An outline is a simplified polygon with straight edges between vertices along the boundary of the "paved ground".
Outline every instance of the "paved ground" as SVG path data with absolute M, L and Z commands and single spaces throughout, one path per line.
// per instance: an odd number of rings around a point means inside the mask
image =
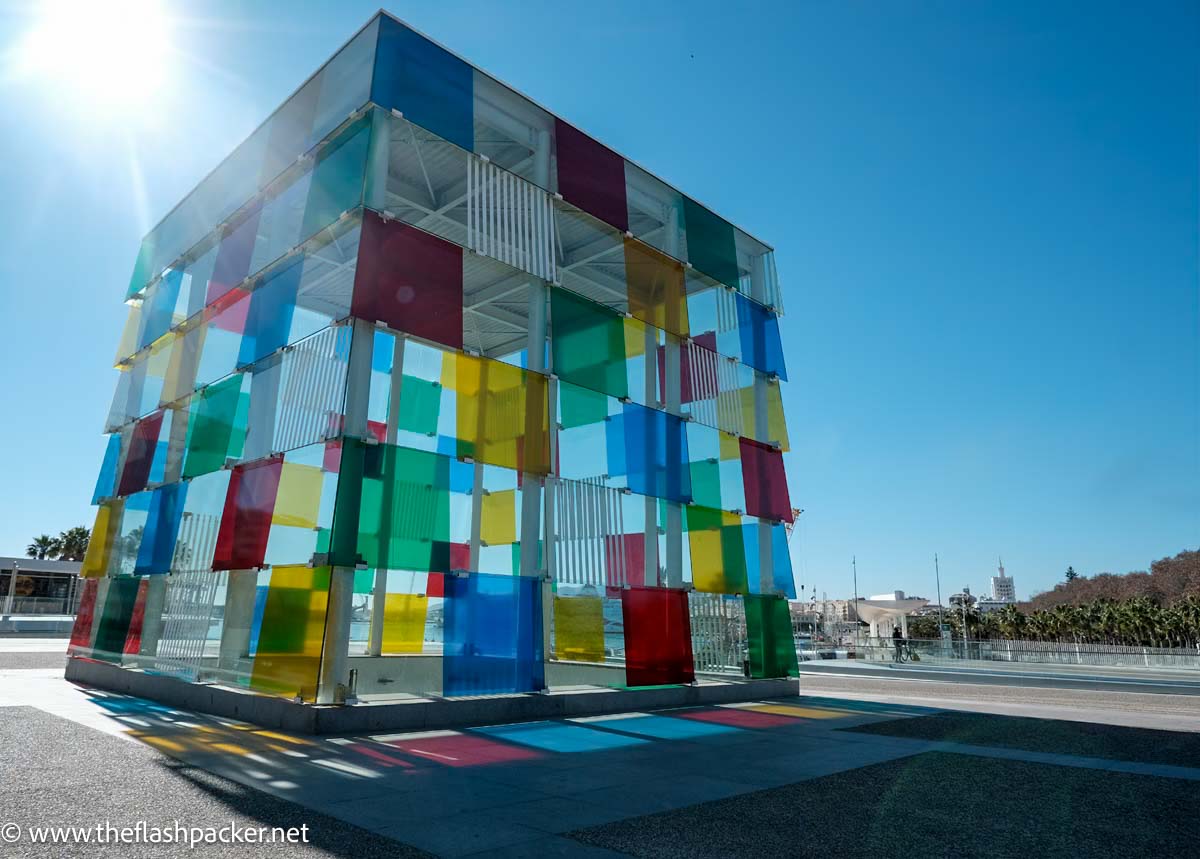
M 1200 835 L 1180 810 L 1200 806 L 1200 769 L 1191 753 L 1199 736 L 1170 734 L 1133 743 L 1072 719 L 1131 726 L 1200 728 L 1200 699 L 1155 694 L 804 675 L 803 698 L 452 731 L 317 738 L 291 735 L 66 684 L 59 668 L 17 668 L 13 664 L 37 649 L 8 652 L 0 638 L 0 822 L 12 814 L 22 823 L 178 822 L 204 827 L 233 816 L 240 822 L 311 826 L 310 855 L 417 855 L 417 849 L 444 856 L 897 855 L 1141 855 L 1147 852 L 1133 836 L 1073 838 L 1071 827 L 1098 814 L 1100 834 L 1114 815 L 1137 834 L 1160 825 L 1159 814 L 1169 812 L 1161 843 L 1168 849 Z M 234 855 L 241 848 L 203 846 L 192 851 L 153 846 L 113 851 L 119 856 Z M 972 709 L 988 709 L 1061 720 L 1014 729 L 1012 719 L 946 715 Z M 91 855 L 25 845 L 22 856 Z M 1010 832 L 994 820 L 998 812 L 1030 823 Z M 1041 728 L 1055 739 L 1048 748 L 1027 740 Z M 894 842 L 897 822 L 912 819 L 905 842 Z M 972 834 L 968 844 L 940 839 L 945 832 Z
M 1197 793 L 1184 791 L 1171 779 L 1078 769 L 1029 762 L 980 758 L 966 760 L 960 755 L 932 752 L 793 785 L 571 833 L 579 841 L 641 857 L 730 857 L 930 856 L 1028 859 L 1032 857 L 1195 856 L 1200 823 L 1195 813 Z

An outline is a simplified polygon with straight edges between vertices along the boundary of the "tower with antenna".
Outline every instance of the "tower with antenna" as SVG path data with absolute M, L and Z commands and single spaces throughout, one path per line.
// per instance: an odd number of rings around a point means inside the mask
M 993 600 L 997 602 L 1010 603 L 1016 603 L 1014 580 L 1010 577 L 1006 576 L 1002 558 L 998 558 L 998 575 L 991 578 Z

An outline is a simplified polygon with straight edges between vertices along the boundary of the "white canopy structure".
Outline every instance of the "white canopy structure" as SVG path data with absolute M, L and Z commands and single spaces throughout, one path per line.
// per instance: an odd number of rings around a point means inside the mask
M 857 602 L 857 616 L 870 624 L 870 637 L 875 638 L 879 637 L 879 621 L 889 621 L 893 627 L 898 617 L 902 634 L 907 638 L 907 615 L 925 606 L 929 600 L 921 598 L 895 598 L 893 599 L 862 599 Z

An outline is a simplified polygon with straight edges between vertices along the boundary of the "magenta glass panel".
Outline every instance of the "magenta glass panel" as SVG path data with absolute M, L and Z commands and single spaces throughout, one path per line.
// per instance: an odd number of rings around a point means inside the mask
M 263 564 L 283 461 L 282 455 L 234 468 L 231 475 L 212 564 L 212 570 L 223 570 L 253 568 Z
M 746 512 L 750 515 L 771 520 L 792 522 L 793 518 L 781 451 L 765 444 L 745 438 L 740 438 L 740 449 L 746 505 Z
M 354 317 L 384 324 L 391 328 L 459 349 L 463 343 L 463 264 L 461 247 L 397 221 L 385 221 L 376 213 L 367 211 L 363 220 L 351 310 Z
M 128 452 L 117 490 L 118 496 L 126 496 L 145 489 L 154 457 L 164 413 L 158 411 L 138 421 L 133 430 Z
M 624 232 L 628 230 L 624 158 L 577 129 L 556 118 L 555 125 L 558 183 L 558 191 L 566 201 Z

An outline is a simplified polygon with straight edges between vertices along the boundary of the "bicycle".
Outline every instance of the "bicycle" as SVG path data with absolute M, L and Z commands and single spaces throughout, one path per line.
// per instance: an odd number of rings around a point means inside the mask
M 907 640 L 903 640 L 893 656 L 893 661 L 899 664 L 910 662 L 920 661 L 916 652 L 913 648 L 911 642 Z

